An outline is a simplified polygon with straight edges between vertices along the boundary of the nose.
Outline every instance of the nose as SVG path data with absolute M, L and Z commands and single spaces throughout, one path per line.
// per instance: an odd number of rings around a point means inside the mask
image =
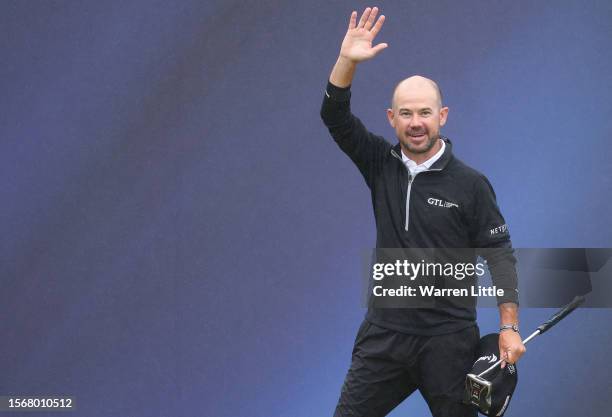
M 419 115 L 415 114 L 410 118 L 409 125 L 411 127 L 421 127 L 422 125 L 422 121 Z

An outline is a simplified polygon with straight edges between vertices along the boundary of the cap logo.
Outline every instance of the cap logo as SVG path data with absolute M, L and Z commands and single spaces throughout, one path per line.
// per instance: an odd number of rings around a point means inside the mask
M 495 363 L 497 360 L 497 358 L 495 354 L 490 354 L 492 355 L 482 356 L 475 361 L 477 362 L 483 360 L 485 360 L 489 362 L 490 363 Z

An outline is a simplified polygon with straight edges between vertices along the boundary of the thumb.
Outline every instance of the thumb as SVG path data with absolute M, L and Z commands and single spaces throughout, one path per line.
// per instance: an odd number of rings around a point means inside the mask
M 502 369 L 505 368 L 506 364 L 507 356 L 507 352 L 500 350 L 500 358 L 502 359 L 501 366 Z
M 507 353 L 507 361 L 509 364 L 513 364 L 515 361 L 514 354 L 512 350 L 509 350 Z
M 387 43 L 381 43 L 372 48 L 374 55 L 376 55 L 389 46 L 388 45 Z

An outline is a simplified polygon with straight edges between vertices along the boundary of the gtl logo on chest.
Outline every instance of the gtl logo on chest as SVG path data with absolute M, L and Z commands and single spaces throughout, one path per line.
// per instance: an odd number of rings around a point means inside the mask
M 447 208 L 456 207 L 458 208 L 458 204 L 450 202 L 445 201 L 440 199 L 432 198 L 428 198 L 427 202 L 431 205 Z

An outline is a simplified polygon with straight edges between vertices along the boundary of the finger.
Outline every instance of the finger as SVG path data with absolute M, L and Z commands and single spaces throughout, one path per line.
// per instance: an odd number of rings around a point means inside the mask
M 517 350 L 516 353 L 516 361 L 518 361 L 526 351 L 526 349 L 524 345 L 522 343 Z
M 510 364 L 514 364 L 515 362 L 515 356 L 513 351 L 509 349 L 507 353 L 507 362 Z
M 355 11 L 353 11 L 350 17 L 348 29 L 350 30 L 355 28 L 356 26 L 356 22 L 357 12 Z
M 363 28 L 366 22 L 371 10 L 371 8 L 367 7 L 361 17 L 357 26 L 357 28 Z
M 375 36 L 379 33 L 382 27 L 385 20 L 385 16 L 383 15 L 381 15 L 375 24 L 371 31 L 372 35 Z
M 364 26 L 364 28 L 368 30 L 371 29 L 374 23 L 374 21 L 378 13 L 378 7 L 374 7 L 371 12 Z
M 500 350 L 500 358 L 502 359 L 501 366 L 502 370 L 504 368 L 506 364 L 507 354 L 505 351 Z
M 386 43 L 381 43 L 372 48 L 374 53 L 374 55 L 376 55 L 388 47 L 388 44 Z

